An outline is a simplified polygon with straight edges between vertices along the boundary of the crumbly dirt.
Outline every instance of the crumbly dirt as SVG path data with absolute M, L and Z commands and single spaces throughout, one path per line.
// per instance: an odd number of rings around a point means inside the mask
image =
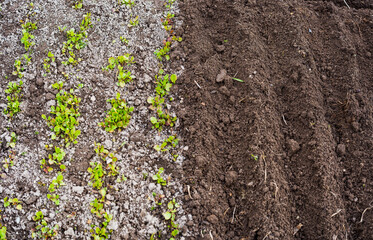
M 192 227 L 200 233 L 194 239 L 370 239 L 373 235 L 372 193 L 373 189 L 372 163 L 373 153 L 373 82 L 372 54 L 373 50 L 373 3 L 369 1 L 346 1 L 349 7 L 342 0 L 328 1 L 272 0 L 262 1 L 252 0 L 214 1 L 210 0 L 196 1 L 184 0 L 180 5 L 185 17 L 183 28 L 185 41 L 180 45 L 187 55 L 185 73 L 180 85 L 180 95 L 186 99 L 178 114 L 182 120 L 183 137 L 189 147 L 184 166 L 187 178 L 184 184 L 190 187 L 191 196 L 186 196 L 186 209 L 191 212 L 197 225 Z M 232 77 L 240 79 L 245 82 L 235 81 Z

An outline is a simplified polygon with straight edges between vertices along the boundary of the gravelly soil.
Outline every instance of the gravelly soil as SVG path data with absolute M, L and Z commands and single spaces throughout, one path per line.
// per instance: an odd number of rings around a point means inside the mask
M 183 151 L 188 149 L 181 141 L 177 149 L 179 156 L 175 163 L 168 154 L 155 152 L 153 146 L 160 143 L 171 134 L 177 134 L 178 124 L 171 130 L 166 128 L 162 133 L 152 129 L 149 119 L 155 114 L 148 109 L 147 97 L 154 96 L 154 77 L 161 65 L 153 54 L 156 49 L 162 47 L 162 43 L 168 36 L 162 25 L 161 20 L 166 12 L 162 2 L 156 1 L 138 1 L 131 9 L 118 5 L 118 1 L 84 1 L 83 9 L 77 11 L 71 7 L 71 1 L 34 1 L 34 8 L 30 9 L 28 1 L 1 1 L 0 36 L 0 66 L 2 77 L 0 92 L 2 113 L 7 103 L 4 91 L 9 81 L 16 81 L 16 77 L 12 75 L 14 61 L 19 58 L 26 52 L 21 43 L 21 27 L 20 20 L 24 20 L 28 14 L 32 22 L 37 22 L 38 29 L 33 31 L 35 44 L 31 49 L 32 62 L 26 67 L 23 80 L 24 84 L 21 111 L 12 121 L 3 113 L 0 119 L 2 148 L 0 153 L 2 162 L 12 150 L 16 155 L 13 166 L 8 169 L 1 168 L 0 198 L 19 198 L 23 207 L 20 211 L 13 206 L 5 208 L 1 207 L 1 223 L 6 226 L 8 239 L 31 239 L 30 230 L 36 226 L 32 218 L 37 211 L 42 211 L 49 225 L 60 225 L 56 239 L 90 239 L 91 224 L 99 225 L 102 220 L 91 214 L 89 204 L 100 195 L 88 184 L 90 175 L 87 171 L 90 162 L 99 160 L 94 151 L 94 142 L 102 143 L 110 151 L 115 152 L 118 159 L 119 175 L 127 178 L 125 182 L 117 183 L 115 178 L 108 178 L 104 183 L 108 187 L 105 209 L 114 216 L 107 229 L 112 230 L 111 239 L 149 239 L 152 234 L 160 235 L 162 240 L 171 234 L 162 214 L 167 209 L 167 202 L 175 198 L 180 205 L 176 213 L 180 231 L 179 239 L 193 234 L 184 224 L 193 219 L 183 211 L 183 191 L 179 179 L 183 177 L 182 167 Z M 46 144 L 60 144 L 50 139 L 52 133 L 41 115 L 50 113 L 50 107 L 56 104 L 55 97 L 56 91 L 50 86 L 57 81 L 64 81 L 64 89 L 76 88 L 79 83 L 85 84 L 83 88 L 75 91 L 76 95 L 82 99 L 79 108 L 81 114 L 78 127 L 82 132 L 78 139 L 78 143 L 65 149 L 67 154 L 65 158 L 67 169 L 63 174 L 65 185 L 57 189 L 61 202 L 59 206 L 47 199 L 48 187 L 52 179 L 57 175 L 55 171 L 47 175 L 41 170 L 39 161 L 51 152 L 45 149 Z M 83 60 L 75 67 L 65 66 L 60 62 L 67 60 L 60 51 L 66 38 L 64 33 L 60 32 L 58 27 L 77 28 L 87 12 L 91 13 L 93 26 L 88 31 L 88 45 L 77 55 Z M 129 126 L 121 133 L 108 133 L 97 125 L 103 120 L 111 106 L 105 101 L 114 97 L 118 91 L 129 105 L 135 108 Z M 125 54 L 130 52 L 135 58 L 136 63 L 129 67 L 135 77 L 134 81 L 121 88 L 116 85 L 115 73 L 105 72 L 101 68 L 108 65 L 108 58 Z M 50 50 L 56 57 L 56 63 L 51 65 L 51 72 L 43 77 L 43 60 Z M 153 182 L 152 177 L 161 166 L 165 168 L 164 178 L 169 180 L 165 188 Z M 171 68 L 167 62 L 163 67 L 167 73 L 182 74 L 182 61 L 180 57 L 177 67 Z M 153 192 L 162 197 L 163 205 L 152 211 L 150 207 L 155 206 Z M 173 108 L 182 101 L 177 95 L 171 94 L 175 101 L 166 103 L 172 114 Z M 17 135 L 16 147 L 12 149 L 7 146 L 12 131 Z M 131 17 L 139 16 L 139 26 L 127 27 Z M 128 45 L 121 43 L 120 36 L 126 37 L 129 41 Z M 178 15 L 177 2 L 170 10 Z M 69 79 L 63 78 L 63 73 L 69 74 Z M 176 19 L 174 25 L 181 25 L 180 21 Z
M 187 197 L 187 207 L 202 230 L 197 239 L 236 239 L 372 239 L 373 229 L 372 193 L 373 189 L 372 162 L 373 157 L 372 98 L 373 5 L 371 1 L 346 1 L 350 8 L 342 1 L 305 1 L 297 0 L 275 1 L 237 0 L 231 1 L 215 0 L 191 1 L 185 0 L 180 6 L 185 15 L 183 48 L 187 53 L 186 69 L 181 90 L 186 103 L 179 113 L 182 120 L 183 136 L 190 148 L 184 168 L 190 178 L 185 182 L 191 186 L 192 197 Z M 245 82 L 235 81 L 232 77 L 240 79 Z

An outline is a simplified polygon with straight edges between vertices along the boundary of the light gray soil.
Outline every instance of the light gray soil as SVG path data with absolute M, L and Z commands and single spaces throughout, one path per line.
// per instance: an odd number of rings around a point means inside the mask
M 169 129 L 159 132 L 151 128 L 150 117 L 155 114 L 148 109 L 147 97 L 154 96 L 154 76 L 157 72 L 160 64 L 154 56 L 154 52 L 168 36 L 161 24 L 161 19 L 166 10 L 160 2 L 152 0 L 136 1 L 136 5 L 131 9 L 118 5 L 117 0 L 105 1 L 85 0 L 83 10 L 74 10 L 68 0 L 34 0 L 34 9 L 29 11 L 29 1 L 7 0 L 1 2 L 0 23 L 0 65 L 2 80 L 0 86 L 0 134 L 2 143 L 0 158 L 2 162 L 12 149 L 7 146 L 11 132 L 16 132 L 17 138 L 14 166 L 1 170 L 0 191 L 0 198 L 18 198 L 22 203 L 22 210 L 17 210 L 15 206 L 1 207 L 2 224 L 7 227 L 7 239 L 31 239 L 31 231 L 36 225 L 32 218 L 37 211 L 42 211 L 50 227 L 58 224 L 60 228 L 56 239 L 90 239 L 90 224 L 99 225 L 101 221 L 90 212 L 90 201 L 101 196 L 88 184 L 90 175 L 87 171 L 90 162 L 99 161 L 99 157 L 94 154 L 94 142 L 103 143 L 108 150 L 115 151 L 118 158 L 119 176 L 125 176 L 128 180 L 118 183 L 115 178 L 106 180 L 106 186 L 110 185 L 106 199 L 105 209 L 114 216 L 108 227 L 113 231 L 110 239 L 149 239 L 152 234 L 160 232 L 163 239 L 171 237 L 166 222 L 161 213 L 166 211 L 168 201 L 174 198 L 180 204 L 176 216 L 181 231 L 179 238 L 191 235 L 185 224 L 193 219 L 184 212 L 182 205 L 183 190 L 179 180 L 184 177 L 182 170 L 183 152 L 189 149 L 180 142 L 177 148 L 180 156 L 174 163 L 169 154 L 156 152 L 152 146 L 159 144 L 171 134 L 177 134 L 178 122 L 172 133 Z M 60 187 L 56 193 L 60 195 L 61 203 L 58 207 L 47 198 L 48 188 L 57 171 L 47 174 L 41 170 L 39 160 L 47 157 L 46 144 L 58 145 L 58 141 L 51 140 L 52 133 L 41 115 L 50 113 L 50 106 L 57 104 L 54 98 L 55 90 L 50 86 L 57 81 L 63 81 L 65 90 L 77 87 L 79 83 L 85 84 L 83 88 L 75 91 L 76 95 L 82 99 L 79 109 L 81 114 L 78 127 L 83 133 L 78 137 L 78 143 L 65 149 L 67 154 L 64 160 L 67 168 L 63 174 L 65 185 Z M 33 12 L 37 13 L 30 18 L 37 23 L 38 29 L 33 31 L 35 44 L 31 49 L 32 62 L 26 67 L 21 111 L 12 121 L 3 112 L 7 105 L 5 90 L 9 81 L 18 81 L 12 74 L 14 61 L 22 56 L 26 52 L 20 41 L 22 35 L 20 21 Z M 88 45 L 80 51 L 79 57 L 83 60 L 75 67 L 61 65 L 61 61 L 65 61 L 66 57 L 61 54 L 61 49 L 66 38 L 64 33 L 59 31 L 57 27 L 78 28 L 83 17 L 89 11 L 92 15 L 92 28 L 88 30 Z M 109 133 L 97 125 L 103 121 L 110 106 L 105 100 L 113 98 L 118 91 L 134 109 L 129 126 L 120 133 Z M 129 67 L 136 79 L 122 88 L 118 87 L 114 72 L 104 72 L 101 68 L 107 66 L 107 58 L 122 55 L 130 52 L 135 58 L 136 63 Z M 56 64 L 52 64 L 50 73 L 43 77 L 43 59 L 47 57 L 48 50 L 56 55 Z M 161 166 L 165 168 L 164 179 L 170 178 L 168 186 L 162 187 L 151 179 Z M 165 195 L 162 206 L 152 211 L 153 201 L 152 192 Z M 139 16 L 139 25 L 131 28 L 127 26 L 132 13 Z M 171 110 L 183 100 L 172 94 L 175 101 L 168 103 L 167 107 Z M 183 66 L 176 68 L 166 68 L 166 72 L 181 74 Z M 129 41 L 128 47 L 120 41 L 120 36 L 126 37 Z M 63 77 L 62 72 L 70 74 L 68 81 Z M 177 7 L 175 3 L 172 11 L 177 13 Z

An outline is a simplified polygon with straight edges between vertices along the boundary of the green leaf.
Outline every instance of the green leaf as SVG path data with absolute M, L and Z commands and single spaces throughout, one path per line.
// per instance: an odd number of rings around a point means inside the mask
M 161 146 L 157 145 L 156 146 L 155 144 L 154 149 L 159 152 L 160 150 L 161 152 Z
M 154 124 L 156 124 L 158 122 L 157 119 L 158 118 L 152 117 L 151 116 L 150 121 Z
M 174 83 L 175 83 L 177 79 L 177 75 L 173 74 L 172 74 L 170 78 L 170 80 Z
M 167 220 L 171 219 L 172 214 L 169 212 L 165 212 L 167 213 L 163 213 L 163 215 L 166 221 Z
M 236 78 L 232 77 L 232 79 L 237 81 L 240 82 L 245 82 L 243 80 Z

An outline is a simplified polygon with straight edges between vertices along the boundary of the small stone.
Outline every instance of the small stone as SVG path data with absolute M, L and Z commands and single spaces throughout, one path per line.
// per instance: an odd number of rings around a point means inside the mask
M 225 182 L 226 182 L 228 186 L 235 182 L 236 180 L 237 182 L 238 177 L 238 173 L 235 171 L 228 171 L 225 176 Z
M 141 100 L 140 99 L 136 99 L 134 102 L 135 107 L 136 106 L 139 106 L 141 104 Z
M 36 203 L 37 197 L 36 196 L 32 196 L 23 201 L 28 205 L 30 205 L 34 203 L 35 201 Z
M 110 149 L 112 148 L 113 142 L 110 140 L 105 140 L 104 143 L 105 148 Z
M 208 216 L 207 219 L 211 224 L 217 224 L 219 220 L 218 219 L 215 215 L 211 214 L 213 215 Z
M 75 186 L 71 188 L 73 189 L 72 190 L 77 193 L 80 194 L 82 194 L 84 190 L 84 187 L 79 186 Z
M 336 151 L 338 152 L 336 153 L 340 156 L 343 156 L 346 152 L 346 146 L 343 144 L 338 144 L 337 147 Z
M 74 231 L 71 227 L 69 228 L 64 232 L 66 234 L 64 235 L 74 236 L 75 235 Z
M 152 79 L 148 74 L 144 74 L 143 78 L 144 76 L 144 82 L 147 83 L 151 82 L 152 80 Z
M 114 197 L 112 195 L 108 194 L 107 193 L 106 197 L 108 200 L 113 201 L 114 199 Z
M 290 154 L 294 154 L 296 152 L 300 149 L 300 145 L 293 139 L 288 139 L 287 142 L 287 146 L 289 150 Z
M 223 82 L 224 80 L 227 75 L 227 71 L 224 69 L 223 68 L 217 76 L 216 79 L 217 84 L 218 83 Z
M 369 52 L 366 52 L 366 56 L 369 58 L 373 55 Z
M 321 77 L 323 81 L 327 80 L 327 77 L 324 75 L 321 76 Z
M 155 189 L 156 187 L 157 186 L 153 183 L 150 183 L 149 186 L 149 190 L 151 191 Z
M 230 94 L 230 92 L 226 86 L 223 86 L 219 88 L 219 91 L 223 94 L 227 96 L 231 95 Z
M 46 100 L 48 101 L 53 99 L 56 97 L 51 93 L 47 93 L 46 96 Z
M 36 81 L 36 85 L 41 86 L 45 85 L 44 84 L 44 80 L 42 78 L 38 78 Z
M 225 50 L 225 46 L 223 45 L 217 45 L 216 47 L 216 51 L 220 53 L 224 51 Z
M 94 95 L 92 95 L 90 99 L 92 102 L 95 102 L 96 99 Z
M 29 88 L 30 92 L 35 92 L 37 89 L 35 85 L 31 84 Z

